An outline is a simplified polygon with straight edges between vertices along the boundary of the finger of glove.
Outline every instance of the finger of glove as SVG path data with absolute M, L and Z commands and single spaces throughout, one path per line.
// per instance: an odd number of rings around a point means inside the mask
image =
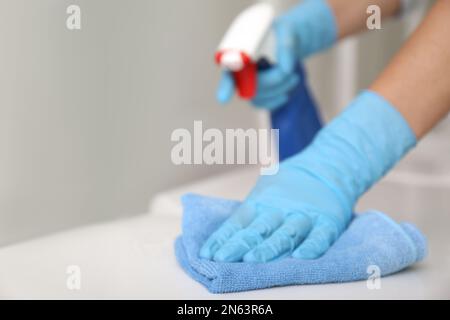
M 266 240 L 245 255 L 243 260 L 246 262 L 265 262 L 270 261 L 282 256 L 289 254 L 303 241 L 310 231 L 312 227 L 312 221 L 307 215 L 298 212 L 289 214 L 282 225 Z
M 276 110 L 288 102 L 290 96 L 286 95 L 282 95 L 275 97 L 271 98 L 254 100 L 251 101 L 252 105 L 259 109 L 264 109 L 270 111 Z
M 217 251 L 235 234 L 239 231 L 243 229 L 251 223 L 255 219 L 256 215 L 256 211 L 254 207 L 250 205 L 246 202 L 243 202 L 234 212 L 231 217 L 224 222 L 207 240 L 202 247 L 200 251 L 200 257 L 207 259 L 212 259 Z
M 268 237 L 283 223 L 283 214 L 279 211 L 275 209 L 270 209 L 266 208 L 262 209 L 259 208 L 258 216 L 249 225 L 249 226 L 239 231 L 233 236 L 218 250 L 214 256 L 214 260 L 220 262 L 234 262 L 241 261 L 244 255 L 249 251 L 264 241 Z
M 276 45 L 277 63 L 282 71 L 286 74 L 292 73 L 294 69 L 296 60 L 295 45 L 294 37 L 292 30 L 288 24 L 280 22 L 276 22 L 274 25 L 274 30 L 276 38 Z
M 200 251 L 200 257 L 202 258 L 211 260 L 216 252 L 220 249 L 223 244 L 237 232 L 242 228 L 229 220 L 227 220 L 211 235 L 203 245 Z
M 281 95 L 285 95 L 290 93 L 292 89 L 294 89 L 298 84 L 300 80 L 299 76 L 296 74 L 291 74 L 290 76 L 286 77 L 284 81 L 280 84 L 276 86 L 269 88 L 262 88 L 258 87 L 257 95 L 252 99 L 258 101 L 272 99 Z
M 257 78 L 257 83 L 258 89 L 267 90 L 278 86 L 282 84 L 292 73 L 286 73 L 277 65 L 275 65 L 270 68 L 266 70 L 262 70 L 258 71 Z
M 319 220 L 315 225 L 310 233 L 304 241 L 300 245 L 292 254 L 294 258 L 310 260 L 311 259 L 316 259 L 322 256 L 330 247 L 334 242 L 338 236 L 338 232 L 336 226 L 332 222 L 321 220 Z
M 217 90 L 216 97 L 219 103 L 224 104 L 228 103 L 231 99 L 234 93 L 234 80 L 232 74 L 228 71 L 223 71 L 222 74 L 220 82 Z

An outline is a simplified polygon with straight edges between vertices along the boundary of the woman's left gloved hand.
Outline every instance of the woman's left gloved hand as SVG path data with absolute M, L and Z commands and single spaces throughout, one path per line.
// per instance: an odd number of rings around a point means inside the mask
M 345 229 L 351 219 L 354 205 L 360 196 L 386 173 L 416 142 L 416 137 L 400 113 L 382 97 L 374 92 L 366 91 L 359 96 L 345 111 L 321 131 L 313 142 L 306 150 L 282 163 L 277 174 L 270 176 L 262 176 L 248 197 L 230 218 L 206 241 L 200 252 L 201 257 L 221 262 L 264 262 L 288 255 L 303 259 L 314 259 L 323 255 Z
M 257 79 L 257 90 L 256 95 L 251 101 L 255 107 L 273 110 L 285 104 L 288 100 L 290 91 L 297 85 L 300 80 L 295 70 L 297 62 L 330 47 L 337 41 L 337 28 L 334 14 L 326 0 L 305 0 L 277 18 L 273 26 L 276 44 L 276 55 L 277 63 L 270 69 L 258 72 Z M 217 92 L 217 100 L 221 103 L 227 103 L 234 94 L 234 81 L 230 72 L 224 70 Z

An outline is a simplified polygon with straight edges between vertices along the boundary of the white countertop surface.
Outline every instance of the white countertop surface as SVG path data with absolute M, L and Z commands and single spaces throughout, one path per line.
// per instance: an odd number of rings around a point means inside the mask
M 186 275 L 176 262 L 173 252 L 173 241 L 180 231 L 181 212 L 178 197 L 186 191 L 238 199 L 242 199 L 257 178 L 257 170 L 241 170 L 157 195 L 150 205 L 150 212 L 132 218 L 81 228 L 52 235 L 0 249 L 0 298 L 81 299 L 282 299 L 395 299 L 450 298 L 450 236 L 447 231 L 450 219 L 448 212 L 438 215 L 433 223 L 439 224 L 442 228 L 437 228 L 430 223 L 418 226 L 433 231 L 429 236 L 430 254 L 425 261 L 400 273 L 381 279 L 381 289 L 368 289 L 365 281 L 342 284 L 314 285 L 285 287 L 223 295 L 210 294 L 206 289 Z M 73 265 L 78 266 L 81 273 L 81 289 L 71 291 L 67 286 L 68 277 L 67 268 Z M 369 203 L 379 196 L 375 190 L 374 199 L 368 198 Z M 386 192 L 381 185 L 381 197 Z

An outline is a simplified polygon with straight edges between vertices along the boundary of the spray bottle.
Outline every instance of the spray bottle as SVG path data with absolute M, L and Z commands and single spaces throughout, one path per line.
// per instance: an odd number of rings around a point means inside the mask
M 226 70 L 232 72 L 237 92 L 242 99 L 249 100 L 253 98 L 257 91 L 257 70 L 266 70 L 276 63 L 275 50 L 275 37 L 272 30 L 272 26 L 276 15 L 276 10 L 271 4 L 262 2 L 251 6 L 239 14 L 231 24 L 217 50 L 215 57 L 216 63 Z M 271 113 L 271 124 L 273 129 L 279 129 L 279 160 L 281 161 L 299 152 L 309 144 L 321 127 L 321 121 L 316 106 L 306 82 L 306 76 L 303 68 L 300 64 L 295 68 L 301 80 L 297 86 L 290 94 L 288 102 Z

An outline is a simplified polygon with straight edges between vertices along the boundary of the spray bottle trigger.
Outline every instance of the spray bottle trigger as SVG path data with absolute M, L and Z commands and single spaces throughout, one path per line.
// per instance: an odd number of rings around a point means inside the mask
M 243 99 L 249 100 L 253 98 L 256 94 L 257 86 L 257 64 L 251 61 L 245 63 L 243 68 L 239 71 L 233 73 L 235 83 L 239 96 Z

